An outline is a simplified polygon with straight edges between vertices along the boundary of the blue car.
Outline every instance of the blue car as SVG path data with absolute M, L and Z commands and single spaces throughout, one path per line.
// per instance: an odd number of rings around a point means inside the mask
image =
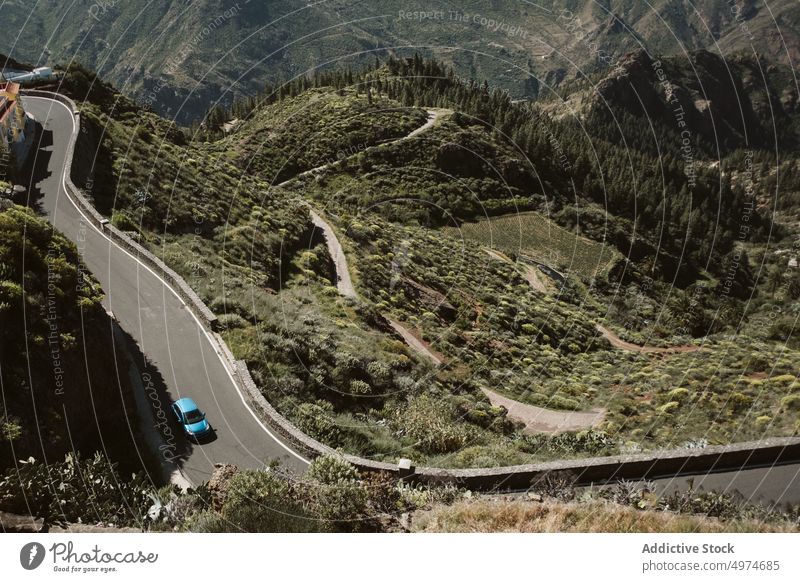
M 198 439 L 211 433 L 211 427 L 205 418 L 205 414 L 201 412 L 195 402 L 190 398 L 181 398 L 172 404 L 172 409 L 179 423 L 182 425 L 187 436 L 194 439 Z

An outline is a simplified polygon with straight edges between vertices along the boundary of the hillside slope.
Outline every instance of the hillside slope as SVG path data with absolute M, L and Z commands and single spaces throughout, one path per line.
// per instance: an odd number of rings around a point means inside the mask
M 29 210 L 0 201 L 0 383 L 3 398 L 0 407 L 0 471 L 30 457 L 58 462 L 66 452 L 92 453 L 99 450 L 129 468 L 140 469 L 132 437 L 137 429 L 131 419 L 132 399 L 127 370 L 118 371 L 111 322 L 101 304 L 102 290 L 82 265 L 75 247 Z
M 708 170 L 689 196 L 686 177 L 675 157 L 662 159 L 670 185 L 668 239 L 657 240 L 663 213 L 660 163 L 648 150 L 625 150 L 602 133 L 589 143 L 574 120 L 555 118 L 478 83 L 457 78 L 442 65 L 417 56 L 352 71 L 340 69 L 297 81 L 215 114 L 196 134 L 180 130 L 94 80 L 82 109 L 85 126 L 73 175 L 115 223 L 130 230 L 185 278 L 220 317 L 224 336 L 237 357 L 245 360 L 264 395 L 304 431 L 336 448 L 384 460 L 410 455 L 416 462 L 448 466 L 492 466 L 568 456 L 581 456 L 794 434 L 797 383 L 792 375 L 800 352 L 782 349 L 772 333 L 729 337 L 748 309 L 765 313 L 784 298 L 757 284 L 734 229 L 745 194 Z M 491 241 L 458 237 L 458 225 L 493 213 L 510 218 L 521 209 L 536 213 L 535 228 L 558 230 L 559 237 L 533 236 L 527 244 L 543 246 L 533 256 L 568 256 L 570 244 L 613 244 L 619 252 L 603 269 L 574 269 L 558 275 L 552 295 L 533 289 L 513 260 L 496 261 L 486 251 Z M 482 388 L 530 405 L 555 410 L 604 410 L 599 429 L 552 435 L 522 433 L 505 408 L 491 405 Z M 309 208 L 326 218 L 347 256 L 355 297 L 339 296 L 336 267 L 320 230 L 313 227 Z M 689 352 L 617 350 L 596 331 L 600 322 L 629 342 L 646 346 L 694 345 Z M 750 250 L 762 252 L 771 216 L 766 208 L 751 216 Z M 391 321 L 436 352 L 439 365 L 413 352 Z M 453 111 L 419 133 L 427 107 Z M 64 82 L 78 93 L 86 73 L 75 68 Z M 630 174 L 643 182 L 641 191 L 630 192 Z M 716 241 L 704 235 L 716 225 Z
M 658 58 L 638 49 L 621 59 L 618 69 L 606 75 L 599 75 L 591 81 L 576 81 L 564 87 L 565 102 L 554 100 L 541 104 L 545 110 L 563 115 L 578 115 L 589 118 L 589 124 L 603 118 L 605 124 L 623 126 L 616 139 L 637 150 L 645 149 L 654 155 L 672 148 L 680 149 L 686 135 L 694 157 L 714 160 L 736 149 L 769 149 L 777 146 L 781 151 L 795 151 L 800 143 L 800 95 L 791 69 L 745 55 L 726 59 L 706 50 L 693 51 L 684 56 Z M 642 131 L 626 131 L 626 115 L 654 126 L 654 136 Z

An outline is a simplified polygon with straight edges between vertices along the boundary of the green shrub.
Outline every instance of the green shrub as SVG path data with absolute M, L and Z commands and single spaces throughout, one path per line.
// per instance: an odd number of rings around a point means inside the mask
M 522 439 L 523 445 L 523 450 L 547 457 L 558 457 L 591 454 L 596 455 L 611 455 L 617 448 L 617 443 L 604 431 L 591 429 L 586 431 L 560 433 L 556 435 L 539 434 L 533 435 L 527 435 Z
M 399 427 L 405 428 L 407 435 L 415 441 L 415 446 L 424 452 L 434 454 L 453 452 L 464 447 L 469 438 L 467 428 L 455 420 L 455 413 L 454 408 L 442 401 L 437 401 L 427 395 L 422 395 L 411 400 L 407 406 L 396 414 L 394 420 Z
M 671 401 L 659 407 L 658 411 L 663 414 L 670 414 L 676 411 L 680 406 L 680 402 Z
M 370 393 L 372 389 L 368 383 L 361 380 L 356 379 L 351 381 L 349 386 L 351 394 L 361 395 L 365 395 Z
M 728 402 L 728 406 L 735 412 L 739 412 L 748 409 L 752 404 L 753 398 L 739 392 L 735 392 L 730 395 Z
M 322 521 L 321 526 L 336 531 L 357 531 L 363 528 L 368 515 L 368 492 L 361 482 L 355 467 L 339 457 L 329 456 L 322 456 L 313 461 L 306 476 L 309 480 L 302 486 L 306 487 L 310 507 L 318 518 Z
M 235 329 L 247 327 L 250 323 L 237 313 L 224 313 L 217 316 L 219 327 L 226 330 Z
M 127 215 L 121 212 L 114 212 L 111 217 L 111 224 L 120 230 L 125 231 L 138 231 L 137 224 Z
M 769 378 L 769 382 L 773 384 L 784 385 L 788 385 L 792 384 L 796 380 L 797 380 L 796 376 L 789 374 L 783 374 Z
M 553 395 L 550 399 L 546 401 L 546 406 L 550 408 L 565 410 L 578 410 L 581 408 L 580 404 L 577 400 L 557 395 Z
M 771 417 L 767 415 L 763 415 L 761 416 L 760 416 L 755 419 L 755 423 L 757 427 L 761 428 L 767 425 L 772 421 L 772 417 Z
M 354 466 L 341 457 L 330 455 L 324 455 L 313 460 L 308 469 L 305 476 L 309 479 L 328 485 L 332 485 L 341 482 L 356 482 L 359 478 L 359 474 Z
M 673 401 L 682 403 L 689 397 L 689 393 L 688 389 L 684 388 L 675 388 L 668 393 L 667 396 L 668 401 Z
M 293 418 L 294 422 L 299 429 L 316 439 L 320 440 L 334 447 L 339 446 L 342 440 L 342 432 L 331 417 L 332 407 L 326 403 L 323 405 L 315 403 L 301 403 L 297 408 Z
M 79 522 L 89 523 L 100 522 L 123 526 L 141 525 L 147 505 L 149 486 L 144 475 L 140 474 L 124 477 L 118 473 L 115 466 L 99 453 L 84 461 L 79 455 L 67 454 L 62 462 L 41 463 L 33 459 L 19 462 L 15 468 L 8 469 L 0 478 L 0 510 L 43 518 L 46 523 Z
M 800 395 L 794 394 L 782 398 L 780 402 L 782 409 L 787 410 L 800 410 Z
M 249 532 L 301 532 L 318 531 L 317 522 L 309 516 L 302 504 L 298 501 L 289 481 L 269 471 L 240 471 L 229 482 L 227 496 L 219 519 L 211 518 L 201 522 L 201 531 L 218 532 L 242 531 Z

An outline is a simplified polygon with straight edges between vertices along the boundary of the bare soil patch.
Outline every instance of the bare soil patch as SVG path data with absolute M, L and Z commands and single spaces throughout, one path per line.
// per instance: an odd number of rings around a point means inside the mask
M 546 433 L 553 434 L 561 432 L 589 429 L 597 425 L 604 419 L 605 409 L 593 409 L 589 411 L 565 411 L 548 409 L 516 401 L 484 388 L 481 389 L 494 406 L 504 406 L 508 411 L 508 417 L 526 424 L 523 432 L 534 433 Z

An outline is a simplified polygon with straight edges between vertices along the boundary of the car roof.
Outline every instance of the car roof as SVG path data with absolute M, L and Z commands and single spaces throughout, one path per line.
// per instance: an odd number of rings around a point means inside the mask
M 198 407 L 192 398 L 185 397 L 176 401 L 175 404 L 181 412 L 185 413 L 193 410 L 197 410 Z

